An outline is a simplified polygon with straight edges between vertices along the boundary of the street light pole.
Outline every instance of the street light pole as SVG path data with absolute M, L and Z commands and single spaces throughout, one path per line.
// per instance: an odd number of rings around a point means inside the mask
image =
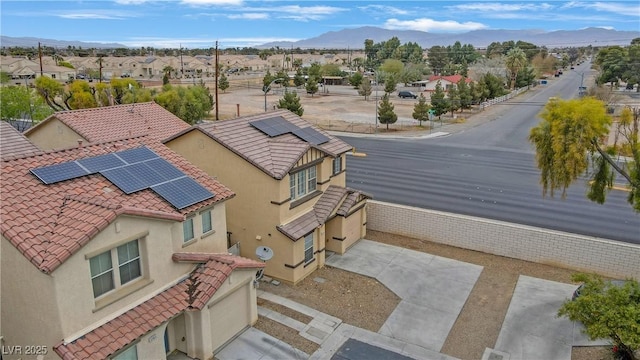
M 281 78 L 277 78 L 273 80 L 264 88 L 264 110 L 266 113 L 267 109 L 267 94 L 270 89 L 271 85 L 275 82 L 279 80 L 284 80 Z
M 374 70 L 375 82 L 375 88 L 376 86 L 375 93 L 375 124 L 374 133 L 377 133 L 378 123 L 378 88 L 379 82 L 377 69 L 375 72 Z

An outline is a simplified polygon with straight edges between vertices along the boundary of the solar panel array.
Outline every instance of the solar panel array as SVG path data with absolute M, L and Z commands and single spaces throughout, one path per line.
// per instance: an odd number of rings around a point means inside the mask
M 278 117 L 269 118 L 261 120 L 258 120 L 248 123 L 270 137 L 273 137 L 289 133 L 291 133 L 303 140 L 314 145 L 319 145 L 327 142 L 331 139 L 311 127 L 301 128 L 289 122 L 282 117 L 278 116 Z
M 45 184 L 51 184 L 91 174 L 99 173 L 128 195 L 149 188 L 178 209 L 182 209 L 215 196 L 214 194 L 189 177 L 173 165 L 146 147 L 141 147 L 103 155 L 32 169 L 30 171 Z

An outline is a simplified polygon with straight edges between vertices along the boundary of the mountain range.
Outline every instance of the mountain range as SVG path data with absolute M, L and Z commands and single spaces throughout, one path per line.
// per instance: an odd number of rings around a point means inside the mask
M 629 45 L 634 38 L 640 38 L 640 31 L 621 31 L 599 28 L 587 28 L 579 30 L 561 30 L 548 32 L 541 30 L 479 30 L 456 34 L 433 33 L 409 30 L 390 30 L 377 27 L 367 26 L 328 32 L 312 38 L 292 42 L 288 41 L 269 42 L 255 47 L 261 49 L 271 48 L 332 49 L 363 49 L 365 40 L 369 39 L 376 43 L 389 40 L 393 37 L 397 37 L 401 43 L 413 42 L 419 44 L 423 48 L 429 48 L 436 45 L 443 46 L 453 45 L 457 40 L 462 44 L 470 44 L 477 48 L 485 48 L 493 42 L 518 41 L 523 41 L 550 48 L 556 48 L 594 46 Z M 70 41 L 28 37 L 16 37 L 0 36 L 0 47 L 37 47 L 39 43 L 58 48 L 76 47 L 105 49 L 112 48 L 127 48 L 127 46 L 117 43 L 109 43 Z

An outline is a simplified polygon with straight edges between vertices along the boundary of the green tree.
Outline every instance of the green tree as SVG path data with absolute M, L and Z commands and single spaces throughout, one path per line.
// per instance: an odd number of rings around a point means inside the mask
M 0 88 L 0 118 L 4 121 L 11 122 L 18 119 L 30 119 L 35 123 L 46 118 L 54 112 L 34 90 L 23 86 L 4 86 Z
M 518 47 L 514 47 L 507 52 L 505 62 L 510 79 L 510 89 L 514 89 L 516 85 L 516 81 L 518 73 L 527 66 L 527 57 L 524 51 Z
M 422 127 L 422 121 L 429 121 L 429 111 L 432 107 L 427 103 L 426 99 L 421 92 L 418 98 L 418 102 L 414 105 L 414 109 L 412 115 L 414 119 L 419 121 L 419 126 Z
M 7 84 L 11 79 L 11 77 L 8 72 L 2 71 L 0 73 L 0 84 Z
M 430 48 L 428 52 L 428 63 L 432 70 L 435 75 L 442 75 L 444 70 L 450 62 L 449 59 L 447 49 L 444 47 L 436 45 Z
M 386 77 L 385 76 L 384 90 L 387 94 L 391 93 L 395 91 L 397 87 L 397 80 L 396 76 L 392 73 L 388 73 Z
M 300 98 L 295 91 L 285 91 L 283 98 L 279 100 L 277 107 L 281 109 L 286 109 L 300 116 L 304 115 L 303 114 L 304 110 L 300 102 Z
M 366 101 L 370 95 L 371 95 L 372 91 L 371 81 L 367 79 L 361 83 L 359 90 L 358 88 L 358 93 L 360 96 L 364 96 L 365 100 Z
M 224 73 L 222 73 L 218 81 L 218 88 L 224 92 L 228 89 L 230 85 L 229 82 L 228 78 L 226 77 Z
M 394 105 L 390 102 L 388 93 L 385 93 L 382 98 L 380 103 L 378 107 L 378 121 L 382 124 L 386 124 L 386 129 L 389 130 L 389 124 L 394 124 L 397 120 L 397 115 L 394 111 Z
M 310 76 L 305 86 L 306 92 L 309 94 L 313 95 L 318 92 L 318 79 Z
M 349 83 L 355 88 L 353 89 L 358 89 L 363 82 L 364 77 L 363 76 L 360 72 L 354 72 L 349 78 Z
M 470 86 L 467 83 L 464 77 L 459 80 L 457 84 L 458 95 L 460 106 L 461 111 L 465 109 L 471 108 L 472 102 L 472 95 Z
M 447 95 L 448 103 L 448 109 L 451 113 L 452 118 L 453 116 L 455 111 L 456 111 L 461 108 L 460 102 L 460 98 L 458 90 L 456 85 L 452 84 L 448 89 Z
M 300 70 L 299 66 L 294 77 L 294 85 L 297 87 L 299 87 L 305 84 L 305 79 L 301 69 Z M 295 64 L 295 60 L 297 60 L 296 58 L 294 61 Z
M 597 84 L 611 83 L 611 86 L 618 83 L 625 73 L 628 67 L 627 53 L 626 49 L 620 46 L 612 46 L 607 48 L 601 49 L 598 53 L 594 62 L 600 69 L 600 73 L 596 80 Z
M 531 129 L 529 139 L 536 148 L 536 163 L 541 172 L 541 182 L 544 197 L 548 192 L 553 197 L 556 190 L 562 190 L 562 198 L 566 197 L 566 189 L 589 169 L 591 179 L 587 195 L 589 199 L 601 204 L 605 202 L 607 192 L 612 188 L 615 174 L 623 176 L 629 183 L 629 193 L 628 200 L 634 210 L 640 212 L 640 147 L 638 143 L 638 116 L 640 111 L 635 110 L 632 118 L 622 119 L 620 125 L 627 128 L 626 136 L 629 143 L 631 160 L 627 162 L 626 169 L 620 166 L 611 156 L 613 149 L 607 149 L 603 139 L 607 138 L 612 120 L 607 113 L 605 103 L 592 97 L 585 97 L 578 99 L 566 100 L 554 99 L 548 102 L 541 114 L 542 120 L 539 125 Z
M 435 88 L 434 92 L 430 95 L 431 107 L 434 111 L 434 115 L 440 118 L 442 114 L 444 114 L 448 111 L 449 107 L 448 101 L 445 96 L 446 95 L 440 81 L 438 81 Z
M 324 76 L 341 76 L 343 75 L 343 71 L 341 70 L 339 65 L 334 63 L 328 63 L 326 64 L 321 66 L 321 70 L 320 74 Z
M 583 283 L 579 296 L 572 300 L 567 300 L 558 311 L 558 316 L 564 316 L 573 321 L 579 321 L 585 326 L 584 332 L 591 340 L 602 339 L 611 339 L 618 353 L 622 355 L 624 359 L 636 359 L 634 352 L 640 348 L 640 286 L 636 280 L 629 279 L 621 286 L 617 286 L 594 275 L 577 274 L 572 277 L 574 281 Z
M 65 95 L 64 86 L 59 82 L 46 76 L 41 76 L 35 79 L 35 87 L 38 92 L 42 97 L 46 103 L 50 106 L 53 111 L 72 110 L 59 102 L 63 97 Z
M 165 85 L 162 92 L 155 97 L 154 101 L 189 124 L 194 124 L 200 120 L 204 119 L 209 113 L 213 106 L 213 101 L 209 93 L 208 89 L 201 85 L 197 85 L 188 87 L 176 87 L 169 85 Z
M 399 77 L 402 72 L 404 68 L 404 64 L 399 60 L 395 59 L 385 59 L 379 70 L 390 75 L 394 75 L 396 78 Z
M 94 108 L 98 106 L 98 104 L 94 95 L 94 89 L 87 82 L 83 81 L 73 81 L 69 86 L 69 90 L 68 95 L 65 99 L 65 103 L 69 109 L 79 109 Z

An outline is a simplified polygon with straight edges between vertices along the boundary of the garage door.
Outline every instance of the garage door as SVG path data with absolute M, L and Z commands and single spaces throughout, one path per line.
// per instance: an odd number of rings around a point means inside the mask
M 212 335 L 212 341 L 213 349 L 218 349 L 244 329 L 250 325 L 250 314 L 249 287 L 251 283 L 249 282 L 213 305 L 209 310 L 210 316 Z

